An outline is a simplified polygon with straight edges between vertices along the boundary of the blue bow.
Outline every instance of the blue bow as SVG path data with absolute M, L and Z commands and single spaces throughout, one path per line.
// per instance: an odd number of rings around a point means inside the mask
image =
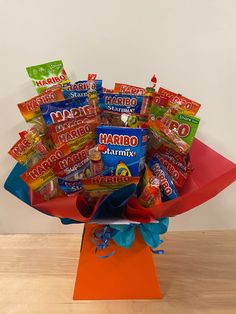
M 168 229 L 169 219 L 170 218 L 161 218 L 163 219 L 159 219 L 157 223 L 145 223 L 147 224 L 142 223 L 137 225 L 138 228 L 146 244 L 152 249 L 156 248 L 157 247 L 161 244 L 162 240 L 160 238 L 160 234 L 166 233 Z M 134 242 L 135 236 L 135 232 L 134 232 L 136 224 L 122 225 L 123 224 L 119 225 L 113 224 L 108 226 L 113 230 L 111 237 L 117 245 L 125 248 L 129 248 L 132 244 Z
M 126 248 L 130 248 L 133 243 L 135 239 L 135 227 L 138 226 L 139 231 L 141 234 L 144 241 L 151 249 L 153 253 L 158 254 L 162 254 L 165 252 L 162 250 L 156 250 L 157 247 L 163 242 L 160 238 L 160 234 L 167 232 L 169 222 L 169 218 L 161 218 L 156 223 L 136 224 L 116 224 L 101 226 L 98 231 L 95 231 L 91 237 L 91 241 L 96 245 L 95 254 L 100 250 L 105 249 L 109 247 L 109 243 L 111 239 L 119 246 Z M 97 257 L 105 258 L 109 257 L 115 253 L 114 251 L 108 254 L 99 256 Z

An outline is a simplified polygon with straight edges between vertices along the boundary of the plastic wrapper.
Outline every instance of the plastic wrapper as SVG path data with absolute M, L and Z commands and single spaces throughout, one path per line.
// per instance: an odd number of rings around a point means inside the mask
M 102 80 L 94 80 L 91 85 L 89 85 L 89 81 L 84 81 L 86 80 L 82 81 L 78 81 L 73 84 L 68 85 L 64 88 L 63 89 L 63 94 L 65 98 L 84 97 L 88 97 L 89 88 L 90 89 L 95 90 L 99 96 L 100 93 L 102 93 Z
M 26 68 L 27 72 L 33 83 L 36 89 L 39 94 L 43 91 L 50 87 L 54 85 L 58 85 L 64 86 L 69 83 L 70 83 L 70 81 L 68 77 L 64 68 L 63 62 L 60 60 L 56 60 L 58 61 L 54 61 L 43 64 L 32 66 Z
M 82 187 L 84 191 L 84 194 L 90 205 L 95 205 L 98 199 L 104 196 L 109 194 L 113 191 L 118 190 L 123 187 L 128 185 L 133 184 L 137 185 L 139 181 L 139 177 L 121 176 L 96 176 L 91 178 L 85 179 L 81 179 Z
M 127 94 L 104 93 L 100 95 L 99 100 L 99 106 L 101 110 L 106 110 L 114 112 L 125 113 L 140 113 L 142 109 L 143 99 L 144 101 L 144 96 L 139 96 Z
M 157 94 L 164 97 L 168 98 L 169 102 L 174 104 L 178 104 L 182 110 L 187 112 L 192 115 L 195 116 L 199 110 L 201 106 L 200 104 L 181 95 L 160 87 Z
M 42 117 L 42 115 L 40 109 L 40 105 L 42 104 L 54 102 L 64 100 L 64 97 L 62 93 L 61 89 L 57 88 L 56 89 L 50 90 L 42 94 L 32 98 L 24 102 L 18 104 L 18 107 L 20 111 L 26 122 L 29 122 L 34 123 L 35 119 Z
M 96 125 L 95 125 L 84 123 L 85 124 L 80 124 L 62 131 L 57 133 L 51 133 L 52 142 L 53 141 L 56 147 L 60 147 L 62 144 L 66 144 L 70 147 L 71 151 L 74 151 L 80 148 L 88 141 L 89 141 L 93 140 L 95 144 L 96 132 Z
M 159 155 L 158 153 L 153 156 L 157 158 L 158 158 L 167 171 L 173 181 L 174 185 L 177 190 L 181 190 L 181 189 L 184 185 L 186 181 L 188 176 L 188 172 L 184 172 L 174 164 L 167 158 L 163 157 L 165 156 Z
M 159 179 L 155 176 L 152 173 L 148 166 L 146 165 L 144 174 L 140 181 L 139 186 L 140 193 L 138 196 L 138 201 L 143 207 L 147 208 L 148 207 L 157 206 L 162 203 L 161 196 L 160 185 L 161 183 Z
M 145 92 L 145 88 L 135 86 L 122 83 L 115 83 L 114 91 L 115 93 L 128 94 L 134 95 L 143 96 Z
M 104 110 L 100 112 L 101 125 L 116 126 L 127 127 L 138 128 L 143 126 L 144 124 L 146 127 L 148 120 L 148 115 L 143 114 L 127 113 L 120 113 L 112 112 L 105 110 Z
M 78 150 L 71 153 L 55 161 L 52 167 L 53 171 L 57 177 L 65 179 L 77 180 L 83 177 L 89 177 L 91 174 L 90 166 L 89 165 L 90 161 L 89 160 L 88 153 L 90 148 L 93 147 L 93 142 L 88 143 L 86 144 Z
M 65 194 L 69 195 L 75 193 L 80 193 L 82 190 L 82 185 L 80 180 L 68 180 L 60 178 L 58 178 L 58 181 L 59 187 Z
M 80 98 L 75 98 L 67 99 L 63 101 L 46 104 L 42 104 L 40 107 L 41 112 L 45 122 L 48 127 L 52 124 L 61 122 L 68 119 L 83 117 L 87 115 L 94 114 L 96 114 L 96 107 L 95 107 L 89 103 L 89 101 L 87 97 L 78 97 Z
M 40 131 L 35 127 L 34 127 L 29 130 L 24 132 L 24 134 L 23 136 L 30 142 L 33 147 L 34 150 L 40 157 L 41 160 L 44 157 L 52 150 L 53 146 L 50 139 L 46 136 L 42 136 L 40 135 Z
M 60 122 L 49 125 L 47 129 L 50 136 L 51 135 L 52 136 L 54 134 L 59 134 L 66 131 L 67 130 L 81 125 L 87 124 L 92 125 L 95 127 L 99 124 L 99 120 L 96 114 L 88 114 L 80 117 L 68 119 Z
M 69 154 L 71 151 L 67 145 L 64 145 L 59 148 L 52 150 L 49 154 L 22 174 L 21 177 L 22 179 L 32 190 L 41 192 L 45 199 L 51 198 L 52 196 L 57 195 L 56 182 L 56 177 L 52 169 L 53 166 L 56 161 L 64 156 Z M 55 194 L 54 192 L 55 189 Z
M 142 114 L 146 114 L 150 113 L 150 108 L 153 102 L 153 98 L 155 93 L 155 89 L 151 87 L 147 87 L 145 91 L 144 96 L 141 112 Z
M 40 160 L 41 156 L 41 155 L 36 152 L 33 145 L 32 144 L 27 138 L 23 137 L 21 137 L 14 146 L 10 149 L 8 153 L 17 161 L 21 164 L 29 168 L 35 164 Z
M 149 161 L 147 165 L 151 170 L 154 176 L 155 175 L 160 181 L 160 185 L 162 193 L 162 197 L 163 201 L 170 200 L 177 198 L 179 196 L 177 191 L 171 178 L 166 169 L 157 157 L 154 157 Z

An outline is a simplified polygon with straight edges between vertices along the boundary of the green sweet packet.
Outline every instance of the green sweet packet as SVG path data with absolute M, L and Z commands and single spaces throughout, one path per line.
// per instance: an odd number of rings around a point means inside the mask
M 54 61 L 43 64 L 32 66 L 26 68 L 28 74 L 37 90 L 38 94 L 39 94 L 44 90 L 54 85 L 58 85 L 59 84 L 63 86 L 64 86 L 69 83 L 70 83 L 70 81 L 64 68 L 63 62 L 60 60 L 56 60 L 58 61 Z
M 149 109 L 149 114 L 151 114 L 155 116 L 156 118 L 161 117 L 163 117 L 165 113 L 166 113 L 169 108 L 170 107 L 165 107 L 157 106 L 153 104 L 152 104 Z
M 197 131 L 199 124 L 200 120 L 198 117 L 194 117 L 189 115 L 187 115 L 181 112 L 177 112 L 175 116 L 170 120 L 168 124 L 168 128 L 171 130 L 175 129 L 177 133 L 177 134 L 183 141 L 189 145 L 189 149 L 191 147 L 192 143 Z M 159 115 L 155 120 L 151 120 L 149 124 L 150 129 L 157 135 L 159 139 L 160 139 L 168 144 L 169 143 L 171 144 L 170 140 L 160 131 L 158 121 L 160 122 L 161 118 Z
M 174 117 L 170 124 L 170 129 L 176 128 L 177 129 L 177 133 L 185 142 L 191 146 L 194 138 L 196 134 L 199 125 L 200 119 L 200 118 L 184 114 L 180 112 L 178 112 Z

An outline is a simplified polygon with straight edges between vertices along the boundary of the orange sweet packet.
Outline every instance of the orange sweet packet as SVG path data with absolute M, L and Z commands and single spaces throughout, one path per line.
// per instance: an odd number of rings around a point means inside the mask
M 34 118 L 35 119 L 41 116 L 40 106 L 41 104 L 50 103 L 52 102 L 64 100 L 64 97 L 62 92 L 60 88 L 53 88 L 55 89 L 50 89 L 41 94 L 26 101 L 18 104 L 18 107 L 20 111 L 26 122 L 34 122 Z
M 53 166 L 56 161 L 61 158 L 69 154 L 71 151 L 67 145 L 65 144 L 60 147 L 53 150 L 45 157 L 37 163 L 32 167 L 26 171 L 21 175 L 22 180 L 33 190 L 37 191 L 44 187 L 46 184 L 55 178 L 55 175 L 52 169 Z

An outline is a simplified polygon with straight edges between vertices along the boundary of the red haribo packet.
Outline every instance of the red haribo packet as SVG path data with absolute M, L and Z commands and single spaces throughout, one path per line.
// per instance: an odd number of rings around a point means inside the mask
M 71 151 L 67 145 L 63 145 L 59 148 L 57 148 L 53 150 L 45 157 L 37 163 L 32 167 L 26 171 L 21 175 L 22 180 L 33 190 L 35 191 L 39 190 L 45 186 L 48 183 L 55 178 L 55 175 L 52 169 L 53 166 L 56 161 L 64 156 L 68 155 Z
M 178 104 L 180 108 L 181 109 L 188 114 L 195 116 L 200 108 L 201 106 L 200 104 L 181 95 L 160 87 L 158 91 L 157 95 L 162 96 L 168 98 L 169 102 L 174 104 Z
M 9 151 L 8 153 L 18 162 L 28 168 L 32 166 L 33 164 L 37 163 L 40 159 L 40 155 L 36 153 L 32 144 L 27 138 L 23 137 L 21 137 L 16 143 Z
M 52 133 L 50 134 L 53 141 L 56 146 L 57 147 L 61 147 L 59 146 L 66 143 L 70 147 L 71 151 L 74 151 L 78 149 L 84 145 L 88 140 L 94 140 L 95 143 L 96 133 L 96 125 L 84 123 L 82 124 L 76 125 L 67 129 L 57 133 Z
M 129 94 L 143 96 L 145 93 L 145 88 L 143 88 L 126 84 L 122 83 L 115 83 L 114 92 L 116 93 Z
M 35 118 L 41 116 L 40 105 L 43 104 L 64 100 L 64 96 L 63 95 L 61 89 L 57 88 L 57 89 L 50 90 L 44 93 L 30 99 L 24 102 L 18 104 L 18 107 L 20 111 L 26 122 L 33 122 Z
M 55 162 L 52 168 L 54 172 L 57 177 L 62 178 L 66 180 L 70 179 L 71 180 L 77 180 L 83 177 L 90 177 L 91 173 L 89 162 L 90 164 L 90 161 L 88 155 L 88 153 L 89 149 L 93 147 L 94 143 L 91 141 L 87 143 L 81 148 L 80 149 L 70 153 L 70 154 L 63 157 Z

